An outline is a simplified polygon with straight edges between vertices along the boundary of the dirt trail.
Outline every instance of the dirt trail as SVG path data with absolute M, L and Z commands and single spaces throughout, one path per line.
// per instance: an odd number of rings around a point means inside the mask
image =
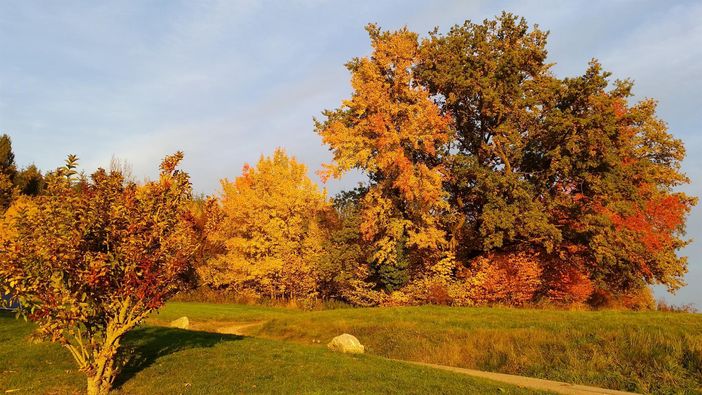
M 597 394 L 616 395 L 630 395 L 634 393 L 575 384 L 571 384 L 562 382 L 528 377 L 497 373 L 433 364 L 394 359 L 390 359 L 398 362 L 434 368 L 491 380 L 531 389 L 549 391 L 560 394 L 577 395 L 593 395 Z
M 259 322 L 241 323 L 220 327 L 216 329 L 218 333 L 238 335 L 246 335 L 246 330 L 258 326 L 262 325 L 267 321 L 261 321 Z
M 268 321 L 249 321 L 245 322 L 223 321 L 194 321 L 190 320 L 187 330 L 212 332 L 235 335 L 250 335 L 247 331 L 253 329 L 266 323 Z M 166 321 L 155 319 L 149 319 L 148 323 L 159 326 L 170 327 L 171 323 Z

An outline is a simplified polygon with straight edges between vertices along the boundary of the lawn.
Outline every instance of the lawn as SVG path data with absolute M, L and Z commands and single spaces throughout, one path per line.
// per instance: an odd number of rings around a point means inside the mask
M 477 393 L 536 394 L 536 392 L 457 374 L 390 361 L 371 355 L 353 356 L 333 353 L 323 348 L 283 341 L 168 328 L 146 325 L 132 331 L 126 340 L 131 356 L 130 362 L 115 383 L 117 394 L 216 394 L 259 393 L 330 394 L 339 393 L 456 394 Z M 0 315 L 0 393 L 33 394 L 66 394 L 81 393 L 85 384 L 84 376 L 77 372 L 68 353 L 56 344 L 43 343 L 33 344 L 27 340 L 33 328 L 31 324 L 16 320 L 5 312 Z M 237 318 L 259 316 L 265 309 L 246 308 Z M 172 306 L 165 315 L 177 312 L 177 306 Z
M 685 313 L 606 311 L 565 311 L 497 308 L 454 308 L 437 306 L 328 310 L 307 312 L 278 308 L 174 302 L 166 306 L 151 322 L 165 322 L 186 315 L 202 329 L 215 330 L 229 322 L 264 322 L 247 330 L 246 334 L 261 338 L 290 341 L 320 348 L 334 336 L 346 332 L 356 335 L 372 355 L 536 377 L 621 390 L 649 393 L 702 393 L 702 315 Z

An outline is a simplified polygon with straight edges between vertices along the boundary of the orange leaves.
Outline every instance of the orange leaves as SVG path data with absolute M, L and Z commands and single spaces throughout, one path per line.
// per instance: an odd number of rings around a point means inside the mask
M 521 305 L 532 301 L 541 284 L 541 276 L 542 270 L 538 258 L 524 253 L 508 253 L 504 254 L 490 254 L 484 257 L 479 257 L 473 261 L 472 274 L 474 278 L 474 302 L 479 303 L 501 303 L 511 305 Z
M 323 178 L 338 177 L 350 169 L 361 169 L 373 180 L 368 195 L 364 200 L 363 215 L 366 221 L 362 231 L 366 240 L 375 240 L 376 258 L 377 262 L 395 262 L 394 253 L 405 239 L 408 246 L 435 249 L 444 244 L 444 234 L 434 216 L 447 208 L 442 183 L 444 178 L 442 167 L 437 165 L 440 152 L 449 140 L 451 129 L 451 118 L 443 114 L 424 88 L 415 84 L 412 68 L 418 60 L 419 46 L 416 34 L 404 29 L 394 32 L 384 32 L 374 25 L 368 25 L 373 50 L 373 56 L 355 59 L 348 64 L 353 92 L 351 99 L 345 100 L 337 110 L 325 112 L 326 122 L 317 122 L 316 130 L 333 153 L 334 163 L 325 166 Z
M 654 254 L 664 249 L 672 247 L 673 235 L 684 223 L 684 219 L 690 209 L 690 201 L 679 194 L 654 196 L 645 202 L 642 207 L 636 207 L 628 212 L 620 213 L 601 206 L 596 206 L 597 210 L 609 218 L 617 230 L 624 230 L 634 233 L 650 253 Z
M 549 257 L 544 260 L 543 282 L 544 294 L 550 301 L 563 305 L 580 304 L 585 303 L 595 290 L 595 286 L 589 277 L 581 262 L 575 255 L 558 257 Z M 570 253 L 574 254 L 579 250 L 576 246 L 570 245 L 565 249 Z

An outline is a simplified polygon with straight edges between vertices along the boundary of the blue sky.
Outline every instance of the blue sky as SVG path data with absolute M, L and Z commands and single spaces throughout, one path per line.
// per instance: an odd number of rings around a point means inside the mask
M 683 190 L 694 195 L 702 196 L 702 23 L 702 2 L 696 1 L 336 1 L 314 0 L 272 1 L 168 1 L 43 2 L 19 1 L 0 2 L 0 131 L 11 135 L 19 165 L 33 163 L 45 170 L 60 165 L 68 152 L 78 154 L 86 171 L 108 165 L 112 155 L 131 163 L 138 178 L 154 176 L 161 156 L 179 149 L 186 151 L 185 168 L 191 173 L 197 191 L 215 193 L 220 179 L 237 177 L 244 162 L 252 162 L 280 145 L 315 170 L 331 157 L 312 128 L 312 118 L 324 109 L 336 107 L 350 93 L 349 76 L 343 65 L 351 58 L 370 52 L 364 24 L 375 21 L 387 30 L 406 26 L 423 35 L 437 25 L 444 30 L 467 19 L 478 21 L 508 10 L 551 32 L 548 48 L 554 72 L 561 76 L 581 74 L 593 56 L 617 77 L 634 78 L 636 98 L 651 97 L 660 100 L 659 115 L 668 122 L 672 133 L 685 141 L 688 155 L 683 167 L 693 182 Z M 696 207 L 689 220 L 688 235 L 697 240 L 682 252 L 690 258 L 689 285 L 667 300 L 676 303 L 694 303 L 702 309 L 702 209 Z M 355 183 L 355 177 L 328 184 L 330 193 Z

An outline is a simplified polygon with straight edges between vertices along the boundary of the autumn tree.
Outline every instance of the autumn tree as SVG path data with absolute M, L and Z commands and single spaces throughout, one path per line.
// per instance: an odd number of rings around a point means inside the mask
M 384 32 L 372 24 L 367 27 L 373 49 L 372 56 L 354 59 L 346 65 L 351 73 L 352 96 L 337 109 L 324 112 L 325 120 L 316 122 L 316 131 L 333 153 L 333 160 L 322 173 L 324 177 L 339 177 L 350 170 L 358 169 L 368 176 L 370 184 L 362 200 L 361 231 L 364 239 L 370 243 L 375 264 L 383 286 L 390 290 L 399 288 L 408 281 L 411 271 L 425 270 L 449 253 L 440 219 L 441 214 L 447 210 L 446 195 L 442 187 L 445 176 L 441 156 L 451 135 L 451 121 L 432 100 L 428 91 L 415 83 L 413 68 L 418 61 L 420 53 L 417 35 L 405 29 L 395 32 Z
M 546 48 L 548 33 L 507 12 L 494 19 L 457 25 L 444 34 L 436 30 L 419 43 L 415 34 L 405 29 L 387 33 L 369 24 L 373 52 L 369 57 L 354 59 L 348 65 L 353 93 L 337 110 L 324 112 L 326 119 L 315 127 L 335 157 L 323 174 L 336 177 L 353 168 L 365 172 L 370 181 L 361 206 L 361 232 L 372 251 L 381 283 L 388 290 L 416 291 L 425 285 L 465 299 L 454 284 L 489 289 L 478 283 L 479 272 L 519 279 L 521 274 L 506 269 L 504 262 L 524 262 L 531 281 L 508 281 L 514 292 L 567 304 L 587 301 L 593 293 L 614 295 L 639 294 L 649 284 L 664 284 L 672 291 L 682 286 L 687 260 L 677 254 L 688 242 L 684 237 L 686 217 L 697 200 L 675 190 L 689 181 L 679 168 L 685 153 L 682 142 L 668 133 L 666 124 L 657 117 L 655 100 L 631 103 L 633 82 L 613 80 L 595 59 L 580 76 L 560 78 L 551 73 Z M 524 297 L 506 303 L 526 303 Z
M 186 270 L 198 248 L 188 209 L 191 198 L 191 189 L 188 174 L 176 168 L 184 155 L 178 153 L 163 160 L 159 180 L 139 185 L 126 181 L 119 171 L 98 170 L 88 178 L 76 175 L 76 157 L 71 155 L 66 166 L 47 175 L 45 192 L 35 197 L 20 196 L 7 212 L 0 223 L 0 293 L 11 296 L 10 303 L 20 303 L 18 313 L 37 323 L 39 332 L 67 348 L 87 378 L 88 394 L 107 394 L 120 367 L 117 357 L 122 337 L 177 291 L 181 274 Z
M 423 42 L 421 61 L 416 68 L 417 78 L 435 97 L 443 112 L 453 118 L 456 130 L 451 152 L 445 161 L 452 177 L 445 184 L 452 206 L 463 215 L 452 236 L 461 239 L 459 255 L 464 260 L 493 251 L 537 251 L 544 259 L 544 275 L 555 282 L 544 291 L 551 296 L 564 290 L 557 282 L 581 280 L 581 286 L 568 286 L 581 295 L 595 286 L 621 293 L 653 283 L 666 284 L 672 291 L 680 286 L 686 269 L 686 260 L 675 253 L 687 243 L 683 238 L 685 219 L 695 200 L 673 189 L 689 181 L 679 170 L 685 152 L 682 143 L 667 132 L 665 124 L 655 115 L 655 101 L 649 100 L 630 105 L 632 82 L 615 80 L 613 86 L 597 61 L 593 61 L 582 76 L 559 79 L 548 70 L 546 45 L 547 33 L 508 13 L 479 24 L 470 22 L 454 27 L 445 35 L 435 31 Z
M 216 288 L 228 288 L 237 291 L 252 291 L 262 297 L 292 299 L 313 297 L 317 294 L 318 276 L 316 265 L 322 253 L 322 244 L 325 238 L 322 216 L 331 208 L 324 193 L 308 178 L 306 166 L 289 157 L 283 149 L 277 149 L 271 157 L 261 157 L 255 168 L 245 164 L 242 175 L 233 181 L 223 180 L 218 223 L 208 239 L 221 247 L 222 253 L 214 256 L 198 271 L 203 284 Z

